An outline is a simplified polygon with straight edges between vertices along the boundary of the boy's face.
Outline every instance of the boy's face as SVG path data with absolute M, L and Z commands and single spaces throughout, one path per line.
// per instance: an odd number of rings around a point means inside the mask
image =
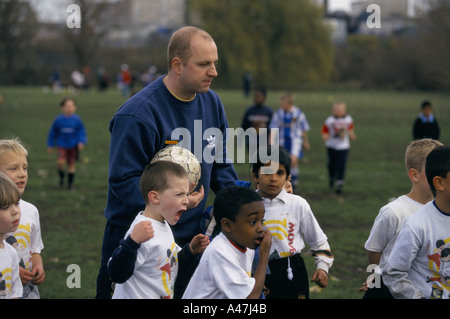
M 292 108 L 293 104 L 291 100 L 287 98 L 281 98 L 280 101 L 280 108 L 286 111 L 288 111 Z
M 260 245 L 263 238 L 263 225 L 262 225 L 265 212 L 263 201 L 256 201 L 242 205 L 234 221 L 228 221 L 228 226 L 226 227 L 228 235 L 228 239 L 232 241 L 236 245 L 242 249 L 248 248 L 255 249 Z
M 259 191 L 261 196 L 265 198 L 273 199 L 280 193 L 286 182 L 287 178 L 287 173 L 284 165 L 278 164 L 278 169 L 275 173 L 271 174 L 262 174 L 260 168 L 258 176 L 252 173 L 253 178 L 254 182 L 259 184 Z M 265 166 L 269 166 L 270 162 L 264 165 Z
M 433 195 L 430 188 L 427 178 L 425 170 L 425 164 L 423 164 L 421 171 L 417 171 L 417 186 L 423 194 L 425 194 L 429 196 L 430 197 L 434 196 Z
M 75 101 L 68 99 L 62 107 L 62 113 L 67 116 L 73 115 L 76 111 L 76 106 L 74 102 Z
M 19 225 L 21 212 L 20 209 L 18 201 L 17 203 L 4 207 L 0 207 L 0 234 L 5 234 L 16 231 Z
M 8 152 L 4 152 L 0 157 L 0 171 L 4 173 L 16 184 L 19 189 L 21 195 L 23 194 L 27 183 L 28 177 L 27 169 L 28 165 L 27 159 L 25 155 Z
M 182 178 L 171 176 L 168 181 L 169 187 L 162 192 L 158 192 L 159 202 L 158 209 L 160 218 L 156 217 L 155 219 L 162 221 L 165 220 L 171 225 L 175 225 L 181 217 L 181 215 L 187 208 L 188 203 L 189 185 L 189 180 L 186 178 Z
M 338 103 L 338 104 L 333 105 L 332 114 L 337 118 L 343 118 L 346 114 L 346 105 L 342 103 Z
M 445 201 L 450 207 L 450 172 L 448 172 L 445 178 L 439 177 L 438 180 L 438 184 L 437 186 L 435 182 L 435 189 L 436 187 L 438 193 L 441 193 L 442 200 Z M 446 211 L 447 213 L 449 212 L 447 211 Z

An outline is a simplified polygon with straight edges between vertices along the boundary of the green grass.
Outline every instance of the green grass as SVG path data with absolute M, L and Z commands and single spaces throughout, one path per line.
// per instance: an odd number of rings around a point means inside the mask
M 367 276 L 367 258 L 363 247 L 378 210 L 391 198 L 408 192 L 411 188 L 403 164 L 404 151 L 411 139 L 412 123 L 416 116 L 422 99 L 430 99 L 434 105 L 434 112 L 441 126 L 441 142 L 450 144 L 450 114 L 448 93 L 376 91 L 315 91 L 311 92 L 295 92 L 296 104 L 305 111 L 311 126 L 309 135 L 311 147 L 300 167 L 300 194 L 308 200 L 318 220 L 328 237 L 335 259 L 331 272 L 329 287 L 311 292 L 311 298 L 318 299 L 344 298 L 349 299 L 361 298 L 358 289 Z M 0 105 L 0 138 L 17 136 L 22 140 L 29 152 L 29 182 L 23 198 L 38 206 L 40 214 L 42 234 L 45 247 L 42 253 L 47 278 L 40 288 L 41 298 L 94 298 L 105 219 L 103 213 L 106 201 L 108 165 L 109 135 L 108 129 L 109 121 L 117 109 L 125 100 L 118 91 L 112 89 L 102 94 L 94 90 L 77 94 L 78 112 L 85 122 L 88 135 L 88 145 L 81 154 L 76 181 L 77 189 L 73 192 L 57 190 L 56 157 L 46 153 L 47 132 L 54 118 L 59 112 L 59 102 L 63 95 L 42 92 L 40 88 L 5 87 L 0 89 L 4 101 Z M 344 197 L 336 198 L 328 188 L 325 150 L 320 134 L 322 122 L 329 115 L 332 101 L 343 100 L 348 103 L 348 112 L 354 117 L 357 140 L 353 142 L 349 158 Z M 230 127 L 238 127 L 246 107 L 253 101 L 243 97 L 242 91 L 217 91 L 224 103 Z M 67 288 L 66 281 L 70 274 L 66 268 L 71 264 L 78 264 L 81 270 L 81 288 Z M 249 180 L 249 164 L 235 164 L 241 180 Z M 277 110 L 280 92 L 269 92 L 267 103 Z M 303 251 L 310 277 L 313 271 L 313 259 L 308 252 Z

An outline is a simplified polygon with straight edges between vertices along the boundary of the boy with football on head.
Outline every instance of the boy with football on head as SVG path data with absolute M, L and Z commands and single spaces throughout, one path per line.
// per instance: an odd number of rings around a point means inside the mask
M 196 235 L 187 247 L 182 249 L 176 244 L 170 227 L 176 224 L 188 206 L 189 182 L 186 171 L 181 165 L 168 161 L 157 161 L 146 166 L 140 181 L 140 188 L 146 204 L 145 209 L 137 215 L 126 235 L 108 262 L 108 272 L 113 282 L 116 282 L 113 299 L 129 299 L 154 298 L 170 299 L 174 297 L 174 287 L 181 259 L 187 259 L 189 263 L 193 263 L 194 256 L 202 252 L 209 243 L 209 238 L 203 234 Z

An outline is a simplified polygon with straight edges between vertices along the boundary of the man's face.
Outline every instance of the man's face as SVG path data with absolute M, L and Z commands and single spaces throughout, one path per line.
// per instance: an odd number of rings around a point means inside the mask
M 217 47 L 214 41 L 206 39 L 198 35 L 194 35 L 191 40 L 191 48 L 190 46 L 191 53 L 189 58 L 182 67 L 180 81 L 185 92 L 186 96 L 191 96 L 195 93 L 203 93 L 209 90 L 213 78 L 217 77 L 218 75 L 216 68 L 216 64 L 218 60 L 218 56 Z

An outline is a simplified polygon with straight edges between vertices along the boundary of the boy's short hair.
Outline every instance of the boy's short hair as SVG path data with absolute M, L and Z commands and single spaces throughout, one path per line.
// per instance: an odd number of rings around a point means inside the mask
M 236 220 L 236 216 L 239 212 L 242 205 L 254 202 L 263 200 L 261 196 L 257 192 L 250 188 L 243 186 L 230 186 L 225 188 L 218 192 L 215 198 L 213 206 L 214 213 L 214 217 L 217 223 L 217 226 L 220 227 L 222 218 L 226 218 L 234 222 Z
M 434 177 L 438 176 L 442 178 L 446 178 L 448 173 L 450 170 L 450 146 L 440 146 L 431 151 L 426 160 L 425 169 L 426 174 L 429 186 L 434 196 L 436 196 L 436 190 L 434 186 L 433 181 Z
M 67 101 L 71 100 L 76 106 L 76 102 L 74 98 L 70 97 L 67 97 L 63 98 L 60 102 L 60 107 L 63 107 Z
M 410 169 L 415 169 L 419 172 L 422 172 L 427 156 L 430 152 L 430 151 L 439 146 L 443 145 L 442 143 L 436 140 L 425 138 L 426 139 L 421 139 L 413 141 L 409 144 L 406 150 L 405 155 L 405 166 L 407 171 Z
M 286 177 L 287 179 L 290 174 L 291 164 L 291 160 L 290 155 L 284 148 L 280 146 L 279 149 L 279 158 L 277 162 L 280 164 L 285 166 L 286 172 Z M 259 152 L 257 152 L 256 156 L 255 163 L 252 164 L 252 171 L 258 178 L 259 174 L 259 171 L 261 167 L 266 165 L 268 163 L 262 163 L 262 162 L 259 156 Z M 269 157 L 271 154 L 272 147 L 268 146 L 270 147 L 267 147 L 267 156 Z
M 17 203 L 20 199 L 20 192 L 17 186 L 5 173 L 1 172 L 0 173 L 0 209 L 2 209 L 13 204 Z
M 431 107 L 432 105 L 430 101 L 426 100 L 424 101 L 423 101 L 421 105 L 421 109 L 423 109 L 427 107 Z
M 173 162 L 160 160 L 149 164 L 145 168 L 143 173 L 141 177 L 139 186 L 144 200 L 147 205 L 148 201 L 148 192 L 153 191 L 161 192 L 168 188 L 168 181 L 169 177 L 188 178 L 186 170 L 179 164 Z
M 8 152 L 22 155 L 27 156 L 28 156 L 28 152 L 27 151 L 18 138 L 12 138 L 8 139 L 1 139 L 0 142 L 0 156 L 4 153 Z

